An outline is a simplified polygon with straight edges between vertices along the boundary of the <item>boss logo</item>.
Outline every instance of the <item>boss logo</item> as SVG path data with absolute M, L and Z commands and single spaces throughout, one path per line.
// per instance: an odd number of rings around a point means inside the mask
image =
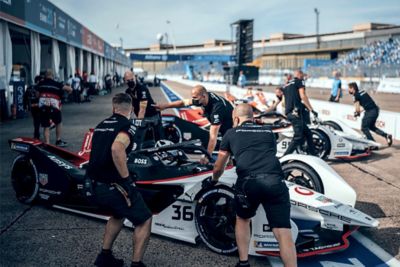
M 137 158 L 135 158 L 134 161 L 135 164 L 139 164 L 143 165 L 147 164 L 147 159 Z

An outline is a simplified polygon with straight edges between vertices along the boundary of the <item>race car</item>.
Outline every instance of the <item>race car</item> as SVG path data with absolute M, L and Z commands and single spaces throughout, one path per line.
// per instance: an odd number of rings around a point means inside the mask
M 162 146 L 139 146 L 128 155 L 128 169 L 145 201 L 153 213 L 152 233 L 195 244 L 199 238 L 213 251 L 224 254 L 234 253 L 237 249 L 234 233 L 235 215 L 233 203 L 234 195 L 234 185 L 237 178 L 234 166 L 228 166 L 216 187 L 202 188 L 202 181 L 211 175 L 213 166 L 200 164 L 197 160 L 198 154 L 203 154 L 212 159 L 198 139 L 176 144 L 165 145 L 166 141 L 160 142 Z M 303 257 L 342 250 L 349 246 L 348 236 L 359 227 L 377 227 L 379 222 L 373 218 L 354 208 L 356 200 L 356 193 L 338 174 L 319 158 L 294 154 L 280 158 L 290 193 L 291 203 L 291 223 L 293 237 L 299 257 Z M 85 186 L 85 167 L 87 166 L 92 132 L 88 132 L 82 146 L 84 150 L 74 153 L 52 145 L 43 143 L 38 140 L 29 138 L 16 138 L 9 141 L 11 150 L 19 152 L 13 163 L 11 171 L 11 182 L 17 198 L 20 202 L 28 204 L 37 203 L 45 203 L 53 207 L 105 220 L 109 218 L 91 201 Z M 263 209 L 259 208 L 256 215 L 252 220 L 250 254 L 258 256 L 271 255 L 279 255 L 279 247 L 269 226 Z M 125 226 L 132 227 L 129 221 L 125 221 Z M 142 131 L 148 132 L 147 125 Z
M 323 159 L 345 159 L 349 160 L 361 158 L 371 155 L 371 149 L 375 147 L 381 147 L 379 143 L 362 138 L 357 132 L 339 121 L 329 121 L 325 122 L 321 121 L 317 118 L 314 118 L 313 123 L 309 126 L 313 136 L 314 145 L 319 157 Z M 194 139 L 200 139 L 205 146 L 207 146 L 209 136 L 208 131 L 210 125 L 207 119 L 203 117 L 201 109 L 179 109 L 179 117 L 172 115 L 162 115 L 164 125 L 169 129 L 169 134 L 173 141 L 178 141 Z M 276 137 L 278 143 L 277 148 L 277 157 L 283 156 L 291 141 L 294 133 L 291 124 L 284 115 L 278 112 L 269 112 L 267 113 L 261 113 L 255 116 L 258 123 L 263 124 L 270 125 Z M 296 153 L 303 154 L 307 154 L 307 149 L 306 144 L 296 149 Z M 334 129 L 340 127 L 350 134 Z M 219 147 L 217 142 L 216 150 Z

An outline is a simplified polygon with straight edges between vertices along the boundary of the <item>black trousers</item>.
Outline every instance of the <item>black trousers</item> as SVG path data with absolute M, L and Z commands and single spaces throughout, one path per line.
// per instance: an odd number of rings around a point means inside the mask
M 74 102 L 79 103 L 81 102 L 80 91 L 81 90 L 73 90 L 73 96 Z
M 31 109 L 32 119 L 33 117 L 34 133 L 34 138 L 39 139 L 40 139 L 40 109 L 37 107 L 32 107 Z
M 362 130 L 367 139 L 374 141 L 374 139 L 371 134 L 370 130 L 381 136 L 385 137 L 386 139 L 387 135 L 388 134 L 376 127 L 376 121 L 379 115 L 379 108 L 369 110 L 365 111 L 365 114 L 362 120 L 361 130 Z
M 288 148 L 284 154 L 285 155 L 293 153 L 298 147 L 302 146 L 305 140 L 307 141 L 308 153 L 311 155 L 316 155 L 315 148 L 313 142 L 312 133 L 308 127 L 305 120 L 300 117 L 293 114 L 288 114 L 287 118 L 292 124 L 293 129 L 294 133 L 293 139 Z

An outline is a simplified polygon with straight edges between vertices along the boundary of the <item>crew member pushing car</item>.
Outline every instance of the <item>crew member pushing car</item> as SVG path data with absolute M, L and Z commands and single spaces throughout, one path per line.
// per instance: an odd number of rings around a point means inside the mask
M 122 228 L 125 217 L 135 226 L 135 230 L 133 234 L 133 240 L 134 246 L 131 266 L 145 266 L 141 261 L 149 239 L 151 224 L 151 212 L 146 205 L 140 194 L 137 190 L 130 176 L 127 165 L 127 154 L 132 150 L 134 137 L 136 129 L 129 120 L 132 110 L 131 97 L 127 94 L 121 93 L 114 96 L 112 100 L 113 108 L 113 115 L 103 121 L 95 128 L 92 141 L 92 147 L 89 164 L 87 170 L 87 176 L 95 182 L 93 184 L 94 188 L 95 202 L 104 210 L 111 213 L 112 215 L 106 225 L 102 249 L 95 262 L 96 266 L 123 266 L 123 260 L 117 259 L 113 256 L 111 251 L 113 243 Z
M 291 233 L 290 216 L 290 203 L 288 189 L 285 183 L 282 169 L 279 161 L 276 155 L 276 141 L 272 130 L 267 126 L 255 124 L 253 121 L 253 114 L 252 107 L 247 104 L 238 104 L 233 111 L 233 116 L 234 128 L 227 131 L 222 140 L 217 160 L 214 167 L 213 173 L 213 177 L 202 183 L 204 187 L 215 185 L 223 172 L 230 156 L 233 155 L 236 161 L 236 170 L 238 177 L 235 187 L 236 191 L 235 196 L 235 202 L 237 215 L 236 220 L 235 232 L 239 255 L 239 263 L 235 266 L 249 266 L 248 259 L 248 253 L 250 237 L 250 219 L 254 216 L 259 205 L 262 204 L 266 213 L 269 225 L 279 243 L 280 254 L 285 266 L 296 266 L 296 253 Z
M 211 126 L 209 132 L 209 142 L 207 148 L 207 150 L 211 155 L 214 150 L 217 143 L 218 133 L 220 132 L 222 136 L 231 128 L 233 124 L 232 119 L 232 113 L 233 107 L 229 101 L 222 97 L 210 92 L 207 92 L 206 88 L 200 85 L 196 85 L 192 90 L 192 99 L 185 99 L 176 101 L 169 103 L 162 103 L 154 105 L 157 109 L 162 110 L 169 108 L 177 108 L 192 105 L 202 107 L 205 115 L 210 122 Z M 202 164 L 208 163 L 208 159 L 204 156 L 201 160 Z
M 374 139 L 371 134 L 370 130 L 375 132 L 376 134 L 380 135 L 386 139 L 388 146 L 391 146 L 393 141 L 392 135 L 388 134 L 376 127 L 376 122 L 379 115 L 379 108 L 370 96 L 365 90 L 359 90 L 356 83 L 353 82 L 348 85 L 350 94 L 353 95 L 353 99 L 355 107 L 355 117 L 360 116 L 361 112 L 361 106 L 365 110 L 365 114 L 362 120 L 362 124 L 361 129 L 367 139 L 374 141 Z

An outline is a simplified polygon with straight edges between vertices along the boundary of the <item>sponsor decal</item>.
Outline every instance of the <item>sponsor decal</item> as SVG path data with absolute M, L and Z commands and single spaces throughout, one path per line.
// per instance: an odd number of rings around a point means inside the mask
M 190 140 L 192 137 L 192 133 L 190 132 L 187 132 L 183 133 L 183 138 L 186 140 Z
M 335 155 L 347 155 L 350 153 L 346 151 L 338 151 L 333 154 Z
M 339 246 L 342 244 L 339 242 L 336 243 L 327 245 L 312 247 L 303 249 L 302 253 L 303 252 L 310 252 L 320 250 L 331 248 L 334 248 Z
M 69 169 L 73 169 L 73 167 L 67 164 L 56 157 L 52 155 L 48 155 L 48 158 L 59 166 L 69 170 Z
M 302 187 L 297 186 L 294 190 L 299 194 L 307 196 L 310 196 L 314 194 L 314 192 L 309 189 Z
M 330 115 L 330 111 L 328 110 L 323 109 L 321 112 L 323 115 Z
M 315 199 L 323 203 L 331 203 L 332 201 L 332 200 L 322 195 L 319 196 Z
M 352 121 L 356 121 L 357 119 L 357 118 L 353 116 L 355 115 L 348 114 L 346 115 L 346 119 Z
M 48 174 L 43 173 L 39 173 L 39 181 L 41 185 L 45 186 L 48 182 Z
M 156 222 L 155 225 L 166 229 L 178 230 L 182 231 L 186 230 L 184 228 L 177 226 L 173 226 L 167 225 L 163 223 L 160 223 Z
M 45 193 L 53 195 L 61 195 L 61 191 L 48 190 L 48 189 L 41 188 L 38 190 L 42 193 Z
M 266 242 L 258 241 L 254 241 L 254 247 L 257 248 L 278 248 L 279 246 L 278 242 Z
M 135 158 L 134 161 L 135 164 L 144 165 L 146 165 L 148 161 L 146 160 L 148 159 L 140 158 Z
M 17 143 L 12 143 L 11 145 L 11 149 L 14 150 L 22 152 L 29 152 L 29 145 L 25 144 Z
M 271 229 L 269 225 L 267 224 L 263 224 L 263 230 L 261 231 L 266 232 L 272 231 L 271 230 Z
M 213 117 L 214 119 L 214 123 L 219 123 L 220 121 L 219 114 L 215 114 Z
M 135 143 L 133 143 L 132 151 L 136 150 L 137 146 L 137 144 Z
M 321 225 L 321 227 L 329 230 L 342 231 L 343 231 L 343 224 L 339 224 L 330 222 L 322 222 Z
M 269 234 L 256 234 L 252 235 L 255 237 L 253 238 L 258 238 L 262 239 L 266 238 L 271 239 L 271 238 L 275 239 L 274 235 L 271 231 Z
M 337 146 L 338 148 L 345 147 L 345 143 L 338 143 Z
M 322 209 L 316 207 L 310 206 L 304 203 L 299 202 L 294 200 L 290 200 L 291 204 L 291 205 L 296 206 L 307 209 L 311 211 L 316 212 L 324 216 L 332 217 L 340 220 L 347 223 L 351 223 L 352 220 L 349 218 L 345 216 L 340 215 L 333 212 Z

